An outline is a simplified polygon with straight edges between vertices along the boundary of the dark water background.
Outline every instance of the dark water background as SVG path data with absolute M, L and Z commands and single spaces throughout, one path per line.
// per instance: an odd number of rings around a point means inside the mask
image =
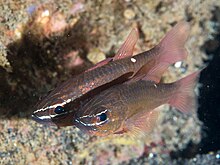
M 200 94 L 199 103 L 200 106 L 198 110 L 199 115 L 199 119 L 204 123 L 203 131 L 205 133 L 201 142 L 199 152 L 202 153 L 207 153 L 210 151 L 216 151 L 220 149 L 220 26 L 218 25 L 216 30 L 218 33 L 214 36 L 214 40 L 210 40 L 205 43 L 203 47 L 208 55 L 211 59 L 211 61 L 208 60 L 206 61 L 208 65 L 206 69 L 202 72 L 200 77 L 200 81 L 203 85 L 200 90 Z M 220 9 L 216 8 L 214 12 L 213 21 L 217 23 L 220 23 Z

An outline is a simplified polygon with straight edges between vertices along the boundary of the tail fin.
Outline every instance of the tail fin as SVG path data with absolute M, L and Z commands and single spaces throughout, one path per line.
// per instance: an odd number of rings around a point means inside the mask
M 185 48 L 184 47 L 185 43 L 188 38 L 190 30 L 190 27 L 188 22 L 180 21 L 182 22 L 177 23 L 166 35 L 161 41 L 158 46 L 160 48 L 161 52 L 161 53 L 165 53 L 165 54 L 161 56 L 160 60 L 161 60 L 164 62 L 176 62 L 177 60 L 181 60 L 187 56 L 187 52 Z
M 157 55 L 156 64 L 147 74 L 147 75 L 146 79 L 152 81 L 159 82 L 162 75 L 170 65 L 175 63 L 176 62 L 184 60 L 187 56 L 187 51 L 184 46 L 187 39 L 189 35 L 190 28 L 189 23 L 183 21 L 178 23 L 166 34 L 166 35 L 161 41 L 155 48 L 158 52 L 156 53 L 159 53 L 159 59 Z
M 201 71 L 202 70 L 198 71 L 197 71 L 181 79 L 174 83 L 177 87 L 177 89 L 175 93 L 169 102 L 170 105 L 175 107 L 182 112 L 186 113 L 193 112 L 194 109 L 195 111 L 197 107 L 197 103 L 196 96 L 194 90 L 194 88 L 197 82 L 197 80 Z

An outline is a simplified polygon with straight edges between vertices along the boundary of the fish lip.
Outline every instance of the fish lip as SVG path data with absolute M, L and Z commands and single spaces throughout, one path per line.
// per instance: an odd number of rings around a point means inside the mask
M 45 125 L 54 126 L 56 125 L 51 121 L 53 120 L 50 119 L 40 119 L 40 117 L 34 113 L 31 115 L 31 118 L 38 123 Z
M 80 122 L 79 118 L 76 118 L 73 120 L 73 124 L 78 128 L 84 132 L 88 132 L 86 127 L 80 123 Z
M 81 128 L 81 124 L 79 123 L 79 119 L 75 117 L 75 119 L 73 119 L 73 123 L 75 126 L 79 128 L 80 126 Z
M 91 136 L 95 135 L 96 131 L 95 131 L 90 128 L 85 126 L 80 123 L 79 118 L 75 118 L 73 121 L 74 125 L 83 132 Z

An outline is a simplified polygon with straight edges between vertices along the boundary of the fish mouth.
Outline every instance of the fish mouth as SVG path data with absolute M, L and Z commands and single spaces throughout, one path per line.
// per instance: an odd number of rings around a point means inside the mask
M 81 121 L 80 122 L 79 118 L 77 118 L 73 120 L 74 125 L 81 130 L 81 131 L 90 135 L 92 135 L 92 131 L 93 132 L 91 127 L 83 125 Z
M 51 117 L 48 116 L 47 118 L 42 118 L 42 116 L 39 116 L 34 113 L 31 115 L 31 117 L 32 119 L 37 122 L 44 125 L 55 126 L 55 125 L 52 121 Z

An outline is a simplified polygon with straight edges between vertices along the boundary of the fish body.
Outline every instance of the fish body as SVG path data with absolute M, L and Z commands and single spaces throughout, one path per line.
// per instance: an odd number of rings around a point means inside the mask
M 169 104 L 174 107 L 181 111 L 186 113 L 195 110 L 196 106 L 196 100 L 195 96 L 194 89 L 199 73 L 198 71 L 176 82 L 172 83 L 160 83 L 156 84 L 155 82 L 142 79 L 136 81 L 126 82 L 122 84 L 115 86 L 103 91 L 85 104 L 78 112 L 75 117 L 75 125 L 82 130 L 91 135 L 101 136 L 105 136 L 111 134 L 121 134 L 129 132 L 137 132 L 137 130 L 146 132 L 147 133 L 152 130 L 155 125 L 157 119 L 160 113 L 155 109 L 160 106 L 165 104 Z
M 147 79 L 158 83 L 162 75 L 169 66 L 175 62 L 184 60 L 187 56 L 187 52 L 184 46 L 189 34 L 189 25 L 185 22 L 180 22 L 163 38 L 159 44 L 150 50 L 139 54 L 132 57 L 133 49 L 138 37 L 137 30 L 133 30 L 119 50 L 115 57 L 103 61 L 94 67 L 68 80 L 56 88 L 46 97 L 42 101 L 38 103 L 32 116 L 34 120 L 43 124 L 62 126 L 72 125 L 71 117 L 75 112 L 76 114 L 83 101 L 83 104 L 90 98 L 97 93 L 108 88 L 113 85 L 123 83 L 123 82 L 138 76 L 145 75 L 145 79 Z

